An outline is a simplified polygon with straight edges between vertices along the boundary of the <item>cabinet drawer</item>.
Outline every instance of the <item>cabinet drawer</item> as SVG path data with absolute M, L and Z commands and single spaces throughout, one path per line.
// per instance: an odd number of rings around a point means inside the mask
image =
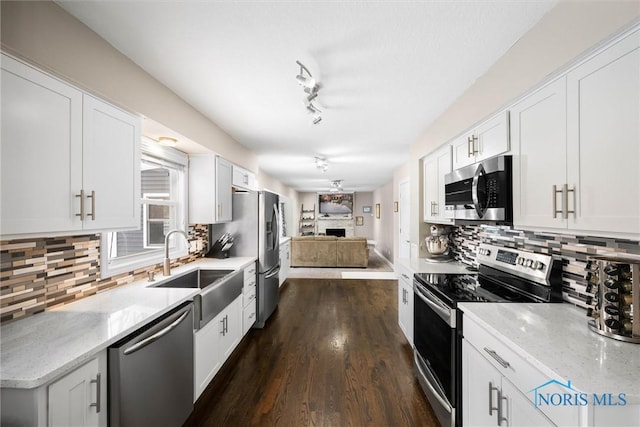
M 247 333 L 250 328 L 252 327 L 256 320 L 256 304 L 251 304 L 243 309 L 243 335 Z
M 245 307 L 251 303 L 255 305 L 256 295 L 256 288 L 255 286 L 245 287 L 243 291 L 243 307 Z
M 414 272 L 411 270 L 399 264 L 396 264 L 396 268 L 397 274 L 399 280 L 403 280 L 404 282 L 412 287 L 413 282 L 413 278 Z
M 474 347 L 505 377 L 518 388 L 529 401 L 535 404 L 535 389 L 545 384 L 551 380 L 556 380 L 565 384 L 567 379 L 559 378 L 551 378 L 539 370 L 519 355 L 505 343 L 466 315 L 463 321 L 463 337 Z M 559 406 L 546 405 L 537 407 L 556 425 L 578 425 L 580 417 L 580 406 Z M 557 384 L 549 384 L 539 391 L 547 394 L 566 393 L 567 389 Z
M 256 264 L 254 263 L 244 269 L 244 282 L 246 283 L 251 280 L 253 280 L 255 284 L 256 270 Z

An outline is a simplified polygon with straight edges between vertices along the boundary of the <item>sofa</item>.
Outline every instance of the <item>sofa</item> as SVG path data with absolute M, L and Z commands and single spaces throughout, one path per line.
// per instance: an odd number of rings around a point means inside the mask
M 291 267 L 362 267 L 366 268 L 368 264 L 369 251 L 366 238 L 362 237 L 309 236 L 291 237 Z

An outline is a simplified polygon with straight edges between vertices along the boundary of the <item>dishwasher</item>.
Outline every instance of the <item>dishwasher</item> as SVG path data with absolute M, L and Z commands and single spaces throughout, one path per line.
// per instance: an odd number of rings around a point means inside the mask
M 114 427 L 163 426 L 181 426 L 193 410 L 193 327 L 194 323 L 192 302 L 187 302 L 111 346 L 108 351 L 109 385 L 109 426 Z

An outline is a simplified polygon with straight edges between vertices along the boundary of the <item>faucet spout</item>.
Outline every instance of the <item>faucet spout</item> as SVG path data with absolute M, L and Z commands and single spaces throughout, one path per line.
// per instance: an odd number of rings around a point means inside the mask
M 164 245 L 165 254 L 163 266 L 163 275 L 168 277 L 171 273 L 169 253 L 169 239 L 171 235 L 175 233 L 182 234 L 188 242 L 188 236 L 186 232 L 182 230 L 177 229 L 173 229 L 168 232 L 165 236 L 165 240 Z

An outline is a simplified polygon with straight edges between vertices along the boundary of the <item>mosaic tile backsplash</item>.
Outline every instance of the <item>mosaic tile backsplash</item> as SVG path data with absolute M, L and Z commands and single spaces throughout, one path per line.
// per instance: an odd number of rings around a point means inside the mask
M 143 279 L 150 270 L 161 271 L 162 267 L 161 263 L 108 278 L 100 280 L 100 234 L 62 237 L 5 241 L 0 242 L 1 269 L 0 278 L 0 322 L 3 323 L 33 315 L 63 304 L 66 304 L 102 291 Z M 195 225 L 189 228 L 189 242 L 202 241 L 202 250 L 191 252 L 186 256 L 175 261 L 172 266 L 183 265 L 205 255 L 208 239 L 208 225 Z
M 481 243 L 487 243 L 505 247 L 517 248 L 537 253 L 551 254 L 560 258 L 562 262 L 563 296 L 565 301 L 576 305 L 585 308 L 587 298 L 594 295 L 586 292 L 586 265 L 589 256 L 616 253 L 640 255 L 640 242 L 622 239 L 584 236 L 517 230 L 507 226 L 471 225 L 453 227 L 452 238 L 454 255 L 457 260 L 471 265 L 475 264 L 475 255 L 477 246 Z

